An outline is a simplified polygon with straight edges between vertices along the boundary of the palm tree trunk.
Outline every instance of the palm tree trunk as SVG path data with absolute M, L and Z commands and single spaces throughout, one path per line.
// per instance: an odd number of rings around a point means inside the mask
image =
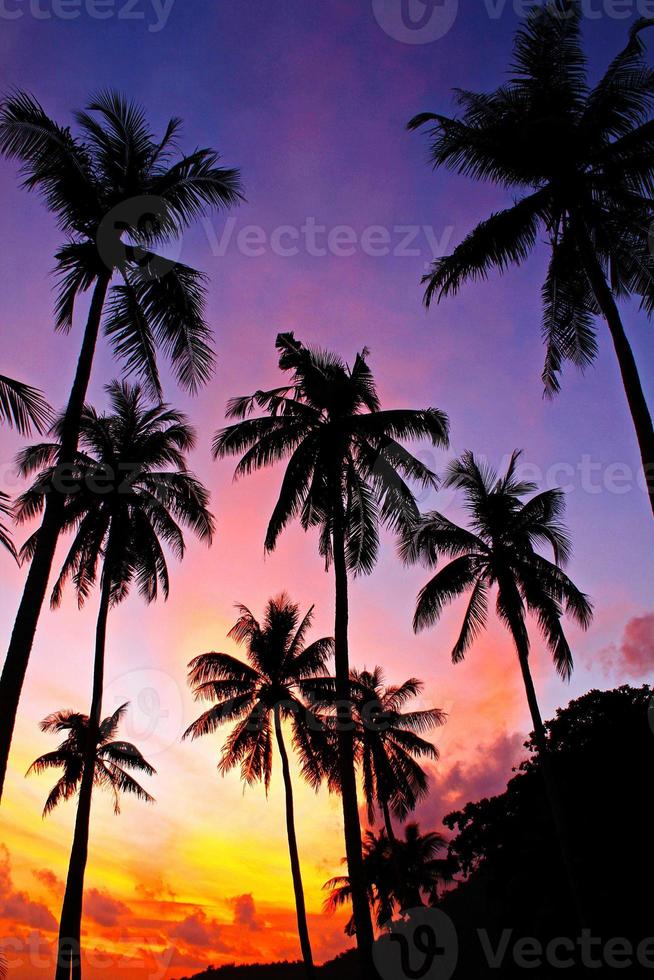
M 101 719 L 107 625 L 111 594 L 111 575 L 108 568 L 112 542 L 110 537 L 103 572 L 102 587 L 96 629 L 92 701 L 89 715 L 88 744 L 86 752 L 65 892 L 61 915 L 58 942 L 58 953 L 55 980 L 81 980 L 81 928 L 85 871 L 87 860 L 91 805 L 95 768 L 97 744 Z
M 404 885 L 398 851 L 398 842 L 394 830 L 390 811 L 387 800 L 382 800 L 381 806 L 386 832 L 390 845 L 391 859 L 396 886 L 396 897 L 400 906 L 400 911 L 403 912 L 410 907 L 407 902 L 403 890 Z
M 307 980 L 313 980 L 315 973 L 308 927 L 304 894 L 295 826 L 293 793 L 288 756 L 284 742 L 283 737 L 279 708 L 276 706 L 274 716 L 276 737 L 281 758 L 286 800 L 286 820 L 290 859 L 294 890 L 299 938 Z
M 64 493 L 53 489 L 48 495 L 34 555 L 32 559 L 21 599 L 0 681 L 0 702 L 3 708 L 0 718 L 0 801 L 2 794 L 18 706 L 40 613 L 45 596 L 61 525 L 64 503 Z M 65 414 L 61 437 L 59 464 L 64 466 L 70 462 L 78 446 L 80 420 L 87 393 L 103 308 L 110 277 L 109 273 L 96 282 L 73 385 Z
M 654 427 L 640 379 L 637 365 L 623 325 L 619 311 L 583 219 L 577 216 L 573 221 L 573 229 L 584 267 L 596 299 L 609 328 L 617 357 L 623 384 L 637 437 L 651 507 L 654 513 Z
M 392 823 L 390 811 L 387 800 L 383 800 L 382 803 L 382 810 L 386 832 L 394 850 L 395 850 L 397 844 L 397 840 Z
M 334 639 L 336 695 L 339 706 L 338 747 L 340 784 L 344 823 L 345 846 L 362 980 L 373 980 L 376 976 L 372 956 L 373 932 L 362 858 L 362 841 L 358 807 L 354 754 L 354 727 L 352 721 L 348 641 L 348 581 L 345 551 L 344 516 L 340 491 L 334 492 L 334 508 L 332 540 L 335 581 L 335 620 Z
M 516 644 L 538 752 L 538 760 L 553 821 L 558 838 L 562 858 L 568 880 L 571 895 L 579 923 L 582 928 L 587 925 L 581 887 L 575 865 L 569 836 L 568 823 L 563 810 L 555 777 L 552 769 L 551 756 L 547 743 L 545 730 L 530 669 L 528 652 L 514 635 Z

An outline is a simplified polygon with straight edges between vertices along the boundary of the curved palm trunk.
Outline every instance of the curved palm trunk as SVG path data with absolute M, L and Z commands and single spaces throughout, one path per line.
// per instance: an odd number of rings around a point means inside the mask
M 654 513 L 654 427 L 640 379 L 636 362 L 624 328 L 620 314 L 612 292 L 608 284 L 583 219 L 578 217 L 573 219 L 573 229 L 584 267 L 597 302 L 607 323 L 614 345 L 623 384 L 637 437 L 651 507 Z
M 336 696 L 340 707 L 338 741 L 339 773 L 344 822 L 345 846 L 362 980 L 373 980 L 376 976 L 372 958 L 373 932 L 362 857 L 362 839 L 359 818 L 354 757 L 354 727 L 352 723 L 349 671 L 348 632 L 348 582 L 345 552 L 344 519 L 341 497 L 338 491 L 335 496 L 332 541 L 335 578 L 335 618 L 334 641 L 336 688 Z
M 95 767 L 97 742 L 101 718 L 107 624 L 111 590 L 111 579 L 105 562 L 100 603 L 96 628 L 92 702 L 89 717 L 88 744 L 80 790 L 74 833 L 60 923 L 55 980 L 81 980 L 81 928 L 85 871 L 87 863 L 91 805 Z
M 587 925 L 582 896 L 582 890 L 575 866 L 572 847 L 570 842 L 568 824 L 561 802 L 555 777 L 552 768 L 550 752 L 547 743 L 545 730 L 529 665 L 529 654 L 519 635 L 519 631 L 512 630 L 517 650 L 537 747 L 539 764 L 554 825 L 558 838 L 562 858 L 568 880 L 571 895 L 580 927 Z
M 290 859 L 296 907 L 299 938 L 307 980 L 313 980 L 315 973 L 307 921 L 303 886 L 295 826 L 293 794 L 290 769 L 287 751 L 284 743 L 279 710 L 276 706 L 274 716 L 276 737 L 281 758 L 286 800 L 286 820 Z
M 18 706 L 39 617 L 45 596 L 62 520 L 64 497 L 62 492 L 51 491 L 48 496 L 35 550 L 30 566 L 14 625 L 0 681 L 0 701 L 2 708 L 0 719 L 0 796 L 1 800 L 8 759 Z M 65 415 L 61 442 L 60 465 L 65 465 L 77 450 L 81 415 L 86 398 L 103 309 L 110 278 L 109 273 L 96 282 L 75 376 Z

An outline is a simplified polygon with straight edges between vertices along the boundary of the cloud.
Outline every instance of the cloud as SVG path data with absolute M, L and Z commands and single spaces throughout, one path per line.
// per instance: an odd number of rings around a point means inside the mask
M 180 939 L 187 945 L 195 948 L 210 949 L 217 952 L 228 952 L 229 948 L 222 939 L 220 925 L 213 919 L 209 919 L 201 909 L 197 909 L 193 914 L 178 922 L 170 932 L 170 937 Z
M 11 867 L 9 851 L 4 844 L 0 844 L 0 919 L 7 919 L 13 924 L 24 924 L 48 932 L 56 932 L 58 927 L 55 918 L 43 903 L 32 901 L 26 892 L 14 890 L 11 873 Z
M 654 664 L 654 613 L 649 613 L 642 616 L 633 618 L 626 623 L 621 644 L 612 644 L 602 650 L 593 659 L 593 664 L 599 664 L 605 673 L 620 680 L 631 679 L 639 679 L 649 674 Z
M 92 888 L 86 892 L 84 902 L 84 914 L 101 926 L 110 927 L 116 926 L 123 916 L 131 915 L 131 911 L 127 905 L 119 900 L 113 899 L 109 893 Z
M 528 755 L 524 746 L 525 736 L 520 733 L 503 733 L 491 743 L 477 745 L 473 758 L 469 762 L 458 761 L 445 771 L 442 767 L 431 773 L 431 790 L 429 798 L 418 809 L 416 817 L 424 826 L 438 826 L 446 814 L 462 807 L 468 802 L 474 802 L 503 792 L 513 774 L 512 769 Z
M 161 875 L 149 879 L 147 883 L 137 882 L 135 886 L 136 893 L 142 898 L 148 901 L 171 900 L 175 901 L 176 893 L 172 887 Z
M 64 885 L 63 881 L 49 869 L 44 868 L 32 870 L 33 876 L 47 888 L 51 891 L 58 892 L 63 889 Z
M 256 906 L 252 894 L 244 894 L 229 900 L 234 912 L 234 925 L 243 926 L 252 931 L 260 931 L 262 926 L 257 917 Z

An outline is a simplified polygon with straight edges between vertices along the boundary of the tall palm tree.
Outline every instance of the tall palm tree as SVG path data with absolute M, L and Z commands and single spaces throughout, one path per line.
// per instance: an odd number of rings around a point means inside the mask
M 86 600 L 98 578 L 100 564 L 100 599 L 96 628 L 88 764 L 81 778 L 80 797 L 71 855 L 71 868 L 61 916 L 57 980 L 79 975 L 79 944 L 82 904 L 83 870 L 86 864 L 93 776 L 92 755 L 101 719 L 107 628 L 110 609 L 123 600 L 134 583 L 147 603 L 156 600 L 160 587 L 166 599 L 169 592 L 169 577 L 164 545 L 180 560 L 186 549 L 181 525 L 188 527 L 201 539 L 210 543 L 214 524 L 207 507 L 208 493 L 186 466 L 186 454 L 194 446 L 195 434 L 183 415 L 165 406 L 147 407 L 141 387 L 115 382 L 107 388 L 113 412 L 101 415 L 89 407 L 82 413 L 79 448 L 70 477 L 76 489 L 67 495 L 61 529 L 73 532 L 73 540 L 53 589 L 51 604 L 58 607 L 67 581 L 72 580 L 80 606 Z M 25 449 L 19 456 L 20 472 L 26 476 L 38 472 L 32 486 L 19 498 L 16 511 L 19 522 L 34 517 L 42 510 L 60 450 L 60 443 L 43 443 Z M 23 550 L 28 557 L 32 554 L 39 531 L 28 538 Z M 60 418 L 54 429 L 60 434 L 64 420 Z
M 293 333 L 283 333 L 276 338 L 280 369 L 291 373 L 290 382 L 280 388 L 234 399 L 228 404 L 228 417 L 239 420 L 218 432 L 212 448 L 216 457 L 243 454 L 236 471 L 236 477 L 289 458 L 280 493 L 269 523 L 265 541 L 266 551 L 273 550 L 281 532 L 297 516 L 303 528 L 319 530 L 319 550 L 328 567 L 333 563 L 335 584 L 335 669 L 338 699 L 346 706 L 349 698 L 348 608 L 348 575 L 370 573 L 377 559 L 380 523 L 398 531 L 414 520 L 418 510 L 408 480 L 423 486 L 435 486 L 435 475 L 403 446 L 400 439 L 427 438 L 435 447 L 448 445 L 448 418 L 435 408 L 382 410 L 364 348 L 349 367 L 338 355 L 313 349 L 296 340 Z M 339 756 L 346 850 L 362 969 L 365 979 L 374 975 L 371 950 L 373 937 L 363 872 L 352 731 L 346 723 L 339 732 Z M 250 417 L 258 408 L 264 415 Z
M 0 374 L 0 421 L 15 428 L 23 435 L 29 435 L 33 428 L 41 434 L 52 421 L 52 410 L 40 391 L 24 383 Z M 18 557 L 8 528 L 0 522 L 0 545 L 6 548 L 15 559 Z M 12 507 L 10 497 L 0 490 L 0 513 L 12 517 Z
M 458 292 L 464 281 L 486 279 L 491 268 L 502 270 L 525 261 L 542 236 L 549 242 L 551 257 L 543 292 L 543 332 L 547 349 L 543 378 L 548 394 L 558 391 L 560 370 L 567 359 L 583 369 L 593 361 L 598 350 L 594 319 L 601 315 L 608 325 L 635 429 L 654 511 L 654 428 L 635 359 L 616 302 L 633 293 L 648 313 L 654 312 L 654 291 L 649 233 L 654 217 L 654 119 L 649 117 L 654 101 L 654 72 L 645 61 L 641 31 L 654 21 L 640 18 L 631 29 L 627 46 L 616 56 L 599 82 L 591 87 L 581 40 L 582 4 L 577 0 L 555 0 L 536 8 L 517 31 L 509 80 L 490 94 L 456 90 L 456 100 L 460 113 L 452 118 L 439 113 L 420 113 L 409 122 L 410 129 L 428 125 L 433 165 L 501 186 L 514 196 L 514 204 L 482 221 L 448 256 L 436 260 L 426 277 L 426 303 Z
M 247 607 L 238 604 L 240 616 L 228 636 L 246 647 L 247 664 L 224 653 L 208 653 L 195 658 L 189 665 L 189 683 L 193 686 L 195 697 L 217 702 L 197 719 L 183 735 L 194 738 L 213 733 L 224 722 L 237 722 L 224 747 L 219 767 L 223 774 L 240 764 L 242 779 L 250 785 L 257 781 L 263 781 L 268 792 L 272 773 L 272 748 L 273 728 L 280 756 L 285 790 L 287 832 L 301 948 L 307 977 L 315 976 L 307 919 L 295 825 L 293 792 L 288 754 L 283 737 L 283 721 L 291 720 L 294 743 L 300 754 L 304 769 L 315 771 L 309 731 L 306 726 L 307 711 L 302 697 L 305 681 L 323 670 L 333 653 L 333 639 L 324 637 L 305 646 L 305 641 L 312 624 L 313 606 L 300 621 L 298 607 L 284 593 L 268 601 L 262 624 L 258 622 Z
M 417 760 L 423 758 L 435 761 L 440 757 L 437 748 L 420 735 L 445 723 L 446 714 L 439 708 L 404 711 L 405 704 L 422 693 L 423 683 L 415 678 L 410 678 L 400 685 L 386 685 L 383 669 L 378 666 L 371 671 L 354 669 L 350 670 L 352 717 L 355 728 L 355 759 L 363 774 L 363 786 L 369 824 L 374 824 L 376 808 L 381 812 L 387 837 L 392 844 L 397 842 L 391 815 L 402 821 L 428 793 L 427 775 Z M 326 677 L 307 682 L 306 688 L 314 705 L 334 703 L 335 681 Z M 337 768 L 333 766 L 334 755 L 328 751 L 326 774 L 332 788 L 340 792 Z M 318 715 L 329 730 L 331 718 Z
M 96 727 L 88 716 L 72 711 L 59 711 L 45 718 L 40 727 L 44 733 L 67 734 L 56 750 L 46 753 L 35 760 L 26 774 L 44 772 L 50 769 L 63 769 L 62 774 L 47 797 L 43 812 L 44 817 L 52 812 L 58 804 L 78 794 L 76 826 L 84 822 L 87 842 L 90 817 L 90 796 L 83 795 L 82 787 L 88 777 L 92 787 L 111 789 L 114 795 L 114 810 L 117 815 L 120 811 L 120 793 L 129 793 L 146 802 L 154 802 L 153 798 L 130 774 L 127 769 L 151 775 L 156 772 L 133 744 L 116 739 L 120 723 L 128 707 L 126 702 Z M 86 855 L 72 849 L 67 878 L 66 895 L 73 890 L 80 896 L 80 919 L 86 859 Z M 68 945 L 76 944 L 76 964 L 72 971 L 72 977 L 81 977 L 79 933 L 73 937 L 68 937 Z M 71 965 L 68 959 L 62 964 L 62 950 L 60 942 L 56 976 L 71 976 Z M 65 930 L 63 911 L 59 934 Z
M 562 570 L 571 553 L 570 539 L 562 522 L 564 495 L 556 488 L 522 499 L 537 490 L 536 484 L 520 479 L 517 471 L 520 452 L 513 452 L 505 473 L 500 477 L 468 451 L 450 465 L 443 485 L 463 491 L 471 528 L 460 527 L 436 511 L 424 515 L 402 545 L 405 561 L 422 561 L 434 567 L 442 555 L 453 559 L 433 576 L 419 593 L 414 619 L 416 632 L 436 623 L 447 603 L 469 592 L 470 597 L 458 639 L 452 651 L 452 662 L 459 663 L 486 625 L 490 589 L 497 588 L 496 608 L 499 619 L 509 630 L 517 652 L 547 792 L 576 897 L 578 892 L 567 844 L 567 834 L 550 765 L 545 732 L 530 667 L 531 646 L 526 621 L 528 612 L 534 617 L 560 677 L 570 679 L 574 659 L 560 620 L 565 612 L 585 630 L 591 623 L 593 605 Z M 551 547 L 554 562 L 542 556 L 536 548 L 543 545 Z
M 75 302 L 81 293 L 93 290 L 74 380 L 60 430 L 59 466 L 65 469 L 74 460 L 97 340 L 101 325 L 127 373 L 137 375 L 151 395 L 161 396 L 156 354 L 163 349 L 181 386 L 193 393 L 211 377 L 213 361 L 212 335 L 205 319 L 205 277 L 187 266 L 160 259 L 150 248 L 175 240 L 209 208 L 230 206 L 240 199 L 239 171 L 218 166 L 219 156 L 213 149 L 198 149 L 185 156 L 176 152 L 181 120 L 171 118 L 161 139 L 152 133 L 142 109 L 115 92 L 105 91 L 93 98 L 85 111 L 76 113 L 77 134 L 50 118 L 35 97 L 17 91 L 0 103 L 0 153 L 20 162 L 24 188 L 38 191 L 66 237 L 55 258 L 58 289 L 55 316 L 57 329 L 68 331 L 72 325 Z M 17 709 L 63 517 L 65 495 L 55 487 L 48 497 L 0 681 L 0 699 L 4 707 L 0 723 L 0 798 Z
M 452 866 L 449 859 L 437 857 L 446 847 L 445 838 L 436 832 L 421 833 L 417 823 L 409 823 L 404 829 L 404 836 L 397 839 L 394 847 L 383 828 L 377 835 L 374 830 L 367 831 L 364 838 L 364 868 L 370 901 L 375 911 L 376 926 L 380 929 L 387 925 L 396 911 L 403 912 L 429 904 L 437 904 L 440 885 L 452 880 Z M 338 876 L 327 881 L 323 888 L 330 893 L 324 904 L 325 911 L 332 913 L 351 901 L 351 888 L 348 876 Z M 354 935 L 355 925 L 352 918 L 347 924 L 345 930 L 348 935 Z M 394 852 L 397 856 L 396 861 L 391 860 Z

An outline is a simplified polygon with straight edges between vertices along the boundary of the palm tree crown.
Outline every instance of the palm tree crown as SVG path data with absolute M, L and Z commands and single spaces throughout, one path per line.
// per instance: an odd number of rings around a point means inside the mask
M 562 492 L 554 488 L 537 494 L 525 502 L 522 498 L 536 491 L 537 485 L 519 478 L 517 470 L 520 453 L 516 451 L 512 455 L 505 474 L 500 477 L 468 451 L 450 465 L 444 485 L 462 490 L 470 517 L 470 529 L 458 526 L 437 512 L 425 514 L 401 547 L 404 558 L 411 561 L 422 560 L 433 566 L 443 554 L 453 559 L 424 586 L 419 595 L 414 620 L 416 630 L 423 629 L 438 620 L 446 603 L 469 591 L 470 598 L 459 637 L 452 651 L 453 662 L 459 662 L 486 624 L 489 589 L 497 585 L 497 614 L 511 632 L 521 656 L 527 656 L 530 644 L 525 621 L 527 611 L 534 615 L 560 675 L 566 678 L 572 673 L 573 657 L 561 624 L 564 611 L 586 629 L 593 613 L 590 601 L 572 582 L 562 569 L 570 554 L 570 542 L 561 520 L 564 503 Z M 550 546 L 554 556 L 553 562 L 542 556 L 536 548 L 543 544 Z
M 204 147 L 184 156 L 177 151 L 181 120 L 171 118 L 161 139 L 152 132 L 141 107 L 109 89 L 92 98 L 86 110 L 75 113 L 78 135 L 51 119 L 33 95 L 19 91 L 6 98 L 0 107 L 0 152 L 21 162 L 24 188 L 39 191 L 67 239 L 56 254 L 57 287 L 56 326 L 64 331 L 71 328 L 75 301 L 80 294 L 118 273 L 121 281 L 112 288 L 104 328 L 127 371 L 137 373 L 152 394 L 161 395 L 155 352 L 158 347 L 168 355 L 179 383 L 193 392 L 211 376 L 213 360 L 211 333 L 204 319 L 205 277 L 183 264 L 161 260 L 150 248 L 174 240 L 209 207 L 228 207 L 241 199 L 239 171 L 218 166 L 219 154 Z M 132 245 L 121 243 L 126 232 Z
M 269 523 L 265 543 L 266 550 L 274 550 L 279 534 L 293 518 L 299 517 L 303 528 L 317 527 L 320 532 L 320 550 L 328 564 L 332 558 L 332 537 L 337 511 L 342 508 L 348 569 L 356 573 L 371 571 L 377 558 L 379 522 L 398 530 L 418 514 L 413 496 L 405 480 L 417 481 L 422 487 L 435 485 L 434 474 L 397 441 L 406 438 L 427 438 L 436 446 L 448 445 L 448 419 L 438 409 L 382 411 L 365 349 L 358 354 L 351 368 L 335 354 L 307 348 L 290 333 L 277 336 L 280 369 L 293 373 L 289 385 L 230 400 L 227 417 L 242 420 L 219 431 L 213 445 L 215 457 L 243 454 L 235 472 L 237 477 L 289 457 L 280 495 Z M 267 413 L 263 417 L 249 418 L 257 408 Z
M 245 644 L 247 663 L 224 653 L 207 653 L 194 659 L 189 666 L 189 683 L 193 686 L 196 699 L 216 702 L 187 729 L 184 736 L 194 739 L 214 732 L 221 724 L 231 721 L 237 722 L 224 747 L 219 766 L 222 774 L 240 764 L 242 779 L 249 784 L 262 780 L 268 790 L 272 771 L 272 720 L 275 715 L 292 722 L 294 743 L 307 770 L 315 773 L 315 753 L 307 727 L 307 710 L 303 697 L 306 681 L 324 670 L 333 650 L 333 640 L 327 636 L 304 646 L 313 618 L 313 606 L 301 620 L 298 607 L 284 593 L 268 601 L 263 621 L 259 623 L 247 607 L 238 604 L 239 618 L 228 635 L 239 644 Z
M 403 912 L 425 904 L 434 905 L 438 899 L 440 886 L 453 879 L 453 864 L 449 859 L 437 856 L 446 848 L 446 842 L 442 835 L 436 832 L 421 834 L 418 823 L 406 824 L 403 837 L 391 842 L 383 828 L 377 834 L 373 829 L 366 832 L 363 843 L 363 861 L 370 902 L 375 910 L 375 917 L 378 928 L 382 928 L 390 922 L 396 912 Z M 348 876 L 337 876 L 325 883 L 324 890 L 330 892 L 324 904 L 325 911 L 332 913 L 351 901 L 351 890 Z M 345 930 L 348 935 L 353 935 L 354 922 L 350 919 Z
M 149 407 L 139 386 L 114 382 L 107 387 L 111 405 L 111 414 L 100 414 L 87 406 L 82 417 L 80 448 L 68 477 L 77 490 L 66 495 L 63 529 L 73 532 L 73 540 L 51 595 L 53 607 L 60 603 L 64 586 L 71 576 L 81 605 L 96 581 L 99 558 L 106 554 L 112 539 L 110 562 L 103 561 L 103 576 L 111 576 L 111 599 L 114 604 L 126 596 L 133 581 L 147 602 L 155 600 L 160 586 L 166 598 L 170 587 L 163 542 L 179 560 L 184 556 L 185 545 L 181 525 L 189 526 L 200 539 L 211 542 L 214 521 L 208 510 L 208 492 L 186 467 L 186 453 L 194 446 L 195 434 L 184 416 L 164 405 Z M 22 475 L 38 474 L 32 486 L 19 498 L 16 518 L 22 522 L 35 516 L 44 507 L 44 498 L 55 474 L 59 443 L 42 443 L 27 448 L 18 457 Z M 22 554 L 31 556 L 38 531 L 24 545 Z
M 40 725 L 42 732 L 59 734 L 66 733 L 66 737 L 55 750 L 38 757 L 27 772 L 38 774 L 50 769 L 63 769 L 63 773 L 47 797 L 43 812 L 45 817 L 60 803 L 69 799 L 78 792 L 82 779 L 90 734 L 89 716 L 71 711 L 58 711 L 44 719 Z M 116 739 L 118 729 L 128 707 L 127 703 L 119 707 L 113 714 L 102 721 L 94 751 L 95 757 L 94 786 L 109 789 L 114 793 L 114 812 L 120 813 L 120 793 L 129 793 L 146 802 L 154 802 L 153 798 L 126 770 L 133 770 L 151 776 L 156 772 L 132 743 Z
M 377 666 L 372 671 L 352 669 L 350 673 L 351 687 L 352 719 L 356 728 L 355 741 L 355 759 L 362 773 L 369 823 L 374 822 L 376 806 L 381 809 L 385 819 L 387 835 L 392 839 L 389 810 L 402 821 L 428 793 L 428 777 L 417 760 L 423 758 L 435 761 L 439 756 L 438 749 L 421 735 L 433 728 L 444 724 L 446 716 L 442 710 L 437 708 L 409 711 L 402 710 L 410 700 L 419 696 L 423 689 L 422 682 L 412 677 L 400 685 L 386 685 L 382 668 Z M 333 679 L 318 678 L 307 683 L 307 690 L 317 709 L 320 703 L 329 706 L 335 696 L 335 683 Z M 325 774 L 332 790 L 339 791 L 339 773 L 332 739 L 326 743 Z M 334 726 L 333 715 L 318 715 L 328 732 Z
M 582 8 L 578 0 L 557 0 L 535 10 L 517 32 L 510 80 L 488 95 L 458 89 L 455 96 L 461 114 L 453 118 L 435 113 L 420 113 L 408 124 L 412 128 L 429 125 L 433 165 L 500 185 L 519 197 L 513 205 L 481 222 L 450 255 L 437 260 L 426 277 L 426 301 L 456 293 L 466 280 L 485 279 L 492 268 L 504 269 L 525 259 L 543 235 L 551 245 L 551 261 L 544 289 L 544 335 L 548 350 L 543 377 L 548 393 L 559 389 L 558 375 L 565 359 L 583 368 L 595 358 L 597 346 L 593 321 L 600 309 L 581 256 L 580 229 L 584 229 L 617 296 L 636 293 L 650 313 L 654 308 L 654 281 L 650 272 L 648 232 L 654 213 L 651 191 L 654 186 L 654 122 L 647 120 L 654 101 L 654 71 L 646 64 L 640 31 L 653 22 L 642 19 L 633 26 L 628 44 L 593 88 L 588 81 L 587 61 L 581 43 Z

